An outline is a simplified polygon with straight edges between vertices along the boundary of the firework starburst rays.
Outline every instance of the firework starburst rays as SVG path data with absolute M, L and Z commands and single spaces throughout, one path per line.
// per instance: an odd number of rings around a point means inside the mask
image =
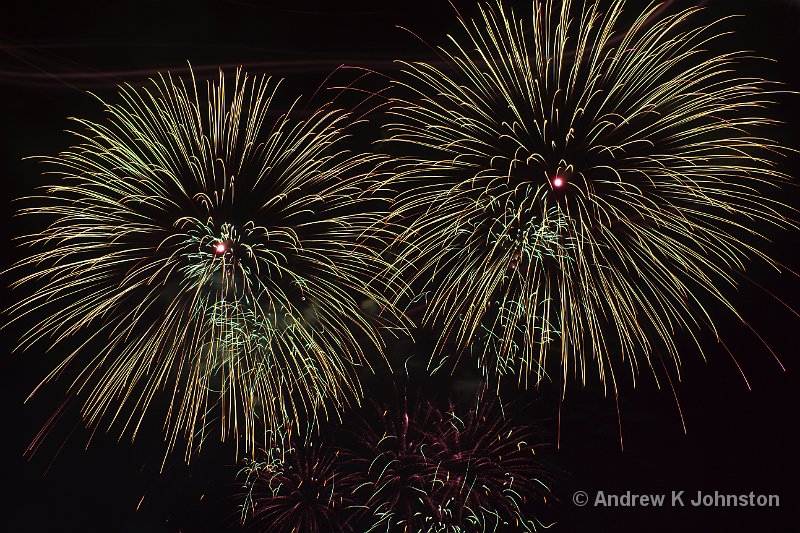
M 774 122 L 762 115 L 773 93 L 768 82 L 734 74 L 745 54 L 708 51 L 723 41 L 715 26 L 685 27 L 697 8 L 662 17 L 654 2 L 629 24 L 622 24 L 624 0 L 582 3 L 550 0 L 533 3 L 528 17 L 520 17 L 500 3 L 484 5 L 475 21 L 462 20 L 463 32 L 440 51 L 444 66 L 407 62 L 397 88 L 389 141 L 404 155 L 404 164 L 387 186 L 405 189 L 395 207 L 400 220 L 413 220 L 398 238 L 401 265 L 410 265 L 405 276 L 429 297 L 424 320 L 441 328 L 441 344 L 450 340 L 479 352 L 482 370 L 493 377 L 515 372 L 525 384 L 543 379 L 549 353 L 559 352 L 561 374 L 585 377 L 593 359 L 604 382 L 616 385 L 615 372 L 626 365 L 635 377 L 643 366 L 656 369 L 654 354 L 666 354 L 674 372 L 680 372 L 680 361 L 673 335 L 683 329 L 694 338 L 700 329 L 713 327 L 711 307 L 720 305 L 737 313 L 726 294 L 753 256 L 774 264 L 758 247 L 769 228 L 794 226 L 775 193 L 787 180 L 771 160 L 783 150 L 777 143 L 752 133 Z
M 43 159 L 62 179 L 22 213 L 51 220 L 47 227 L 27 241 L 42 248 L 18 266 L 33 270 L 19 282 L 38 286 L 32 296 L 11 309 L 16 321 L 29 316 L 36 322 L 20 342 L 24 347 L 46 338 L 56 344 L 89 331 L 88 340 L 61 362 L 48 380 L 66 368 L 81 365 L 70 392 L 86 394 L 82 413 L 92 425 L 106 419 L 135 434 L 143 417 L 161 390 L 172 393 L 166 424 L 172 447 L 180 435 L 196 446 L 212 420 L 220 419 L 222 435 L 243 436 L 245 450 L 252 450 L 262 431 L 265 438 L 294 425 L 298 415 L 318 416 L 317 410 L 340 406 L 361 394 L 354 367 L 366 363 L 365 350 L 381 350 L 380 323 L 360 310 L 359 302 L 369 298 L 385 308 L 383 297 L 368 288 L 379 268 L 371 248 L 361 237 L 371 218 L 358 193 L 380 164 L 381 156 L 350 154 L 341 146 L 356 118 L 329 105 L 296 119 L 295 102 L 282 114 L 273 110 L 279 84 L 269 78 L 238 75 L 207 85 L 207 102 L 193 77 L 189 82 L 162 75 L 147 89 L 122 88 L 120 104 L 104 104 L 109 117 L 103 124 L 81 120 L 80 144 L 55 157 Z
M 352 504 L 353 485 L 349 474 L 343 473 L 338 460 L 338 454 L 325 445 L 308 442 L 301 446 L 281 452 L 281 457 L 260 463 L 251 462 L 240 472 L 247 475 L 244 485 L 246 490 L 244 503 L 242 507 L 242 521 L 248 531 L 260 531 L 326 533 L 334 533 L 353 530 L 347 524 L 349 508 Z

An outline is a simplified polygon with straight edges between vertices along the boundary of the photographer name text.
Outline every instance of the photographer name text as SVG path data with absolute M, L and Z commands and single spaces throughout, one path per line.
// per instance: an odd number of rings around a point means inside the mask
M 573 502 L 580 507 L 590 505 L 594 507 L 780 507 L 780 497 L 776 494 L 760 494 L 752 491 L 748 493 L 725 493 L 718 491 L 709 492 L 697 491 L 674 490 L 667 493 L 655 493 L 649 494 L 626 491 L 622 493 L 614 493 L 602 491 L 597 491 L 593 497 L 581 490 L 573 494 Z

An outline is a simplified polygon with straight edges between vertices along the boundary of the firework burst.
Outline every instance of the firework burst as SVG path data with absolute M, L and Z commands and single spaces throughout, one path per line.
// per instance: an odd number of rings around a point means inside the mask
M 755 132 L 774 123 L 762 113 L 774 93 L 764 80 L 737 76 L 737 65 L 748 57 L 743 53 L 715 53 L 707 49 L 725 41 L 716 25 L 686 26 L 697 8 L 666 16 L 655 2 L 623 24 L 624 1 L 574 3 L 569 0 L 533 1 L 525 18 L 499 2 L 483 5 L 476 20 L 462 19 L 463 33 L 440 51 L 443 66 L 408 62 L 398 81 L 389 141 L 405 157 L 399 171 L 385 186 L 402 190 L 394 211 L 400 221 L 412 220 L 399 236 L 399 265 L 408 265 L 405 276 L 429 299 L 424 320 L 441 330 L 440 347 L 450 340 L 477 353 L 480 367 L 490 378 L 515 374 L 524 385 L 543 379 L 549 355 L 556 351 L 564 384 L 571 373 L 584 381 L 592 360 L 603 382 L 617 390 L 617 374 L 626 367 L 635 378 L 641 367 L 680 373 L 679 353 L 672 336 L 681 329 L 697 341 L 698 330 L 714 328 L 712 307 L 735 309 L 725 291 L 734 288 L 749 259 L 758 258 L 775 265 L 758 247 L 769 229 L 794 226 L 778 197 L 788 178 L 772 162 L 782 147 Z
M 352 503 L 352 487 L 338 460 L 338 453 L 324 445 L 308 443 L 303 446 L 287 450 L 279 450 L 279 454 L 261 463 L 250 462 L 240 473 L 246 475 L 245 484 L 246 493 L 242 516 L 247 530 L 293 533 L 335 533 L 349 530 L 346 525 Z
M 299 118 L 298 100 L 279 105 L 278 81 L 239 73 L 207 84 L 205 93 L 192 76 L 189 81 L 162 75 L 145 88 L 122 87 L 119 104 L 104 104 L 108 119 L 101 124 L 78 119 L 80 143 L 55 157 L 42 158 L 60 180 L 21 213 L 50 221 L 42 231 L 24 240 L 39 249 L 16 267 L 27 272 L 18 284 L 35 286 L 35 293 L 10 309 L 15 320 L 35 320 L 20 344 L 25 347 L 43 339 L 58 344 L 74 337 L 84 344 L 62 360 L 45 382 L 67 367 L 80 367 L 69 393 L 86 395 L 81 411 L 92 426 L 104 419 L 134 434 L 161 390 L 170 402 L 165 423 L 170 449 L 181 436 L 187 440 L 187 453 L 199 445 L 213 420 L 219 425 L 223 439 L 232 434 L 248 450 L 295 426 L 298 417 L 314 418 L 332 405 L 335 410 L 361 394 L 354 366 L 367 364 L 366 350 L 381 351 L 380 322 L 361 310 L 364 300 L 384 305 L 382 297 L 372 290 L 379 264 L 361 233 L 372 222 L 359 193 L 382 159 L 374 155 L 350 155 L 343 145 L 356 118 L 327 104 Z
M 443 411 L 431 403 L 380 412 L 380 424 L 367 424 L 357 432 L 360 448 L 345 452 L 358 485 L 355 494 L 361 510 L 356 513 L 358 522 L 366 531 L 447 532 L 526 531 L 535 531 L 544 524 L 532 516 L 532 509 L 539 511 L 547 505 L 550 491 L 544 481 L 551 476 L 535 452 L 542 446 L 530 427 L 513 425 L 504 415 L 496 403 L 480 400 L 477 406 L 462 413 L 454 405 Z

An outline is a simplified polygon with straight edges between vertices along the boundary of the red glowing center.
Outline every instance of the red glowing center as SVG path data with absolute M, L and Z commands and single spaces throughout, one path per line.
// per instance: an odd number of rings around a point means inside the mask
M 216 253 L 219 254 L 223 254 L 226 252 L 227 248 L 224 242 L 220 242 L 216 244 L 215 249 Z
M 563 178 L 559 177 L 555 177 L 552 181 L 552 183 L 555 188 L 559 188 L 563 186 L 565 184 L 565 180 Z

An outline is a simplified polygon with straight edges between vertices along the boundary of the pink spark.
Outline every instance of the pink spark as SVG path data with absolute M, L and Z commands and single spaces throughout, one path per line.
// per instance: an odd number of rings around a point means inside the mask
M 560 188 L 565 184 L 565 180 L 563 178 L 559 177 L 555 177 L 552 181 L 552 185 L 556 188 Z
M 216 253 L 221 255 L 225 253 L 227 249 L 227 248 L 224 242 L 218 242 L 215 247 L 215 251 Z

